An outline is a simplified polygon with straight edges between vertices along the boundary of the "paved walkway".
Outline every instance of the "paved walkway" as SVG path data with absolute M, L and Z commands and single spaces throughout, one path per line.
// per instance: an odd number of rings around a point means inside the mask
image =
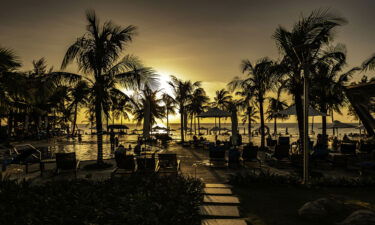
M 203 217 L 201 225 L 247 225 L 246 221 L 240 217 L 239 207 L 240 202 L 237 196 L 233 196 L 231 186 L 227 184 L 217 183 L 206 183 L 204 190 L 204 197 L 203 204 L 200 208 L 200 213 Z

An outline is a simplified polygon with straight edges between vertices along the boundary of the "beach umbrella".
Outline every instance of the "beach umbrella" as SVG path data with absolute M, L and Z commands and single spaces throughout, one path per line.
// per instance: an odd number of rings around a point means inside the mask
M 156 126 L 151 129 L 153 130 L 166 130 L 164 131 L 168 130 L 166 127 Z
M 219 120 L 219 129 L 221 126 L 221 118 L 225 117 L 223 118 L 231 117 L 231 113 L 224 111 L 216 107 L 212 108 L 210 108 L 206 111 L 198 115 L 198 117 L 203 118 L 215 118 L 215 121 L 217 117 Z M 215 122 L 215 126 L 216 126 L 216 122 Z M 220 129 L 219 132 L 220 134 Z
M 338 135 L 338 129 L 341 128 L 355 128 L 357 127 L 351 124 L 345 123 L 343 123 L 337 120 L 334 120 L 333 123 L 327 125 L 327 129 L 336 129 Z M 322 129 L 321 127 L 320 129 Z
M 355 128 L 357 127 L 351 124 L 345 123 L 343 123 L 337 120 L 334 120 L 333 123 L 327 125 L 327 129 L 338 128 L 336 129 L 341 128 Z
M 287 108 L 276 113 L 278 114 L 290 116 L 291 115 L 297 115 L 295 104 L 293 104 Z M 315 109 L 310 106 L 309 107 L 308 112 L 309 110 L 309 116 L 327 116 L 327 114 L 321 112 Z
M 119 129 L 120 130 L 125 129 L 129 129 L 129 127 L 125 125 L 117 124 L 112 124 L 114 125 L 109 125 L 108 128 L 111 129 Z

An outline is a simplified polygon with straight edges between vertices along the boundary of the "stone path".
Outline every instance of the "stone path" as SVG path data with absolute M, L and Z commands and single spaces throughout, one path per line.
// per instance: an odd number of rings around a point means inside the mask
M 233 196 L 232 190 L 230 185 L 226 184 L 218 183 L 206 183 L 204 190 L 204 197 L 203 204 L 200 208 L 200 213 L 203 217 L 201 225 L 245 225 L 247 224 L 245 220 L 241 219 L 238 206 L 240 203 L 238 197 Z

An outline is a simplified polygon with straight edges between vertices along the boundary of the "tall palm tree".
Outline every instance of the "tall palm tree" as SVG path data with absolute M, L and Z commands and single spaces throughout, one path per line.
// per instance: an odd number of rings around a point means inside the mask
M 131 42 L 136 31 L 136 27 L 131 25 L 124 28 L 116 25 L 110 21 L 106 22 L 102 25 L 99 25 L 99 20 L 94 11 L 86 11 L 86 18 L 88 23 L 87 28 L 87 32 L 76 40 L 68 49 L 63 60 L 61 68 L 64 69 L 75 60 L 79 69 L 85 75 L 71 75 L 77 79 L 87 79 L 91 84 L 91 88 L 95 110 L 97 137 L 98 154 L 97 159 L 97 164 L 103 164 L 102 131 L 102 111 L 108 112 L 110 100 L 109 98 L 111 89 L 116 89 L 120 86 L 130 89 L 134 89 L 145 83 L 152 82 L 155 74 L 152 69 L 144 67 L 135 56 L 127 55 L 120 59 L 121 54 L 129 42 Z
M 285 115 L 280 114 L 277 112 L 284 110 L 287 106 L 287 105 L 286 101 L 280 100 L 279 96 L 275 98 L 273 97 L 269 97 L 268 99 L 269 105 L 268 103 L 267 116 L 267 120 L 269 121 L 274 120 L 274 134 L 276 137 L 277 133 L 277 119 L 281 119 L 282 120 L 287 118 L 287 116 Z
M 227 110 L 230 102 L 231 102 L 232 98 L 232 97 L 228 91 L 224 89 L 220 89 L 222 90 L 217 90 L 215 94 L 214 101 L 212 102 L 212 106 L 215 107 L 217 107 L 223 110 Z
M 84 80 L 80 80 L 71 90 L 71 92 L 72 100 L 69 107 L 74 110 L 74 115 L 72 131 L 72 135 L 74 135 L 77 121 L 77 116 L 79 107 L 87 105 L 90 91 L 89 84 Z
M 255 107 L 250 105 L 244 109 L 243 108 L 242 123 L 244 124 L 248 123 L 248 130 L 249 144 L 251 141 L 251 129 L 252 123 L 256 123 L 257 119 L 259 119 L 259 116 L 256 114 L 259 114 Z
M 300 138 L 302 139 L 304 123 L 303 118 L 303 106 L 302 102 L 304 77 L 309 78 L 313 66 L 320 57 L 320 55 L 324 47 L 328 45 L 333 38 L 332 37 L 334 29 L 346 23 L 346 20 L 342 17 L 331 14 L 328 10 L 316 10 L 306 17 L 302 16 L 298 22 L 294 24 L 290 32 L 282 26 L 277 27 L 273 37 L 280 52 L 283 56 L 281 63 L 281 71 L 287 82 L 286 84 L 286 88 L 293 97 L 296 107 Z
M 185 118 L 186 112 L 186 108 L 189 103 L 191 99 L 192 94 L 194 91 L 194 89 L 198 88 L 201 86 L 201 82 L 199 80 L 198 82 L 184 81 L 172 75 L 171 76 L 171 81 L 169 81 L 169 85 L 171 86 L 176 101 L 179 108 L 180 117 L 181 129 L 180 127 L 181 133 L 181 140 L 182 144 L 184 141 L 184 137 L 185 121 L 186 123 Z
M 145 109 L 146 103 L 147 101 L 150 105 L 150 123 L 151 127 L 155 124 L 157 119 L 162 120 L 165 116 L 164 106 L 162 105 L 163 101 L 161 98 L 158 98 L 159 90 L 154 91 L 147 87 L 141 93 L 140 99 L 138 99 L 138 103 L 136 108 L 133 112 L 134 116 L 134 118 L 138 123 L 138 125 L 141 124 L 145 117 Z
M 192 121 L 194 121 L 194 127 L 195 135 L 197 130 L 196 123 L 196 119 L 198 119 L 198 131 L 200 131 L 200 124 L 198 115 L 203 112 L 209 102 L 210 99 L 209 98 L 206 94 L 205 90 L 202 88 L 196 88 L 193 92 L 191 98 L 189 106 L 188 104 L 189 111 L 191 118 Z
M 252 91 L 249 85 L 251 84 L 243 83 L 242 82 L 241 87 L 237 87 L 238 85 L 237 79 L 232 80 L 234 81 L 229 82 L 227 86 L 232 93 L 236 90 L 235 95 L 240 97 L 238 104 L 239 104 L 239 109 L 243 112 L 242 119 L 244 125 L 247 121 L 248 123 L 248 134 L 249 142 L 251 142 L 251 124 L 256 122 L 255 118 L 256 119 L 260 119 L 259 118 L 256 114 L 259 112 L 255 109 L 254 104 L 254 96 Z
M 228 91 L 224 89 L 220 89 L 222 90 L 217 90 L 215 94 L 214 101 L 210 104 L 214 107 L 218 107 L 220 109 L 224 110 L 229 111 L 229 106 L 230 106 L 232 101 L 232 97 Z M 218 118 L 219 122 L 219 135 L 220 133 L 221 123 L 221 119 L 220 117 Z M 215 119 L 215 127 L 216 125 L 216 117 Z
M 8 94 L 9 88 L 12 89 L 10 85 L 11 83 L 15 84 L 15 82 L 20 79 L 13 79 L 16 77 L 14 76 L 19 77 L 17 73 L 14 73 L 16 69 L 18 69 L 21 65 L 20 61 L 18 57 L 12 50 L 2 47 L 0 47 L 0 128 L 1 126 L 1 120 L 11 106 L 10 103 L 9 95 Z M 11 78 L 13 82 L 9 83 Z
M 312 73 L 310 93 L 311 104 L 315 106 L 319 111 L 325 114 L 322 117 L 322 132 L 324 140 L 326 142 L 326 113 L 335 111 L 341 114 L 341 109 L 347 101 L 345 93 L 345 86 L 349 81 L 349 79 L 355 72 L 360 70 L 361 68 L 355 67 L 344 73 L 342 71 L 346 64 L 346 58 L 345 49 L 337 49 L 342 47 L 337 46 L 331 50 L 333 51 L 327 51 L 320 60 L 317 61 L 312 67 Z M 331 52 L 334 52 L 336 56 L 332 57 L 326 56 L 331 54 Z
M 247 77 L 243 79 L 236 77 L 234 79 L 230 84 L 233 90 L 238 88 L 242 90 L 248 89 L 247 90 L 254 95 L 257 105 L 259 109 L 260 120 L 261 126 L 260 125 L 261 141 L 261 148 L 265 148 L 265 135 L 264 112 L 264 106 L 265 96 L 268 91 L 270 91 L 273 86 L 275 79 L 273 68 L 274 66 L 274 62 L 267 58 L 262 58 L 254 64 L 247 60 L 243 60 L 241 66 L 243 73 L 246 73 Z
M 175 99 L 173 97 L 166 93 L 163 93 L 162 96 L 162 100 L 164 104 L 166 120 L 167 120 L 167 133 L 169 134 L 170 129 L 169 124 L 169 115 L 175 115 L 176 113 L 176 109 L 177 107 Z

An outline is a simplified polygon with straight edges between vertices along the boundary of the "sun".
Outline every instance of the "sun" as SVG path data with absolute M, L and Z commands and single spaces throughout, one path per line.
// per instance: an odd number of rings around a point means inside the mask
M 165 93 L 171 96 L 174 96 L 172 87 L 169 84 L 169 83 L 171 80 L 170 75 L 174 74 L 167 71 L 165 71 L 159 70 L 161 71 L 157 71 L 158 77 L 158 81 L 159 85 L 158 89 L 163 93 Z

